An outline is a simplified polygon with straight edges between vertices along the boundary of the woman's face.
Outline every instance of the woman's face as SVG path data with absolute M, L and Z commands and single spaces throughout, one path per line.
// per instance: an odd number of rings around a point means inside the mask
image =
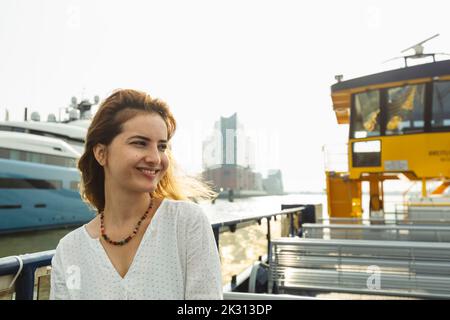
M 106 160 L 104 164 L 105 176 L 105 182 L 116 188 L 123 189 L 134 192 L 153 192 L 166 172 L 169 164 L 168 158 L 166 154 L 166 150 L 168 143 L 167 139 L 168 135 L 167 131 L 167 127 L 161 116 L 157 114 L 147 114 L 143 113 L 135 116 L 124 123 L 122 132 L 114 138 L 110 145 L 106 149 Z

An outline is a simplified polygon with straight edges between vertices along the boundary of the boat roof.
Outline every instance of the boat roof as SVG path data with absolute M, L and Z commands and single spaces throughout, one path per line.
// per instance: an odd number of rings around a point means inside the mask
M 333 103 L 333 109 L 335 112 L 337 120 L 339 124 L 349 124 L 351 101 L 351 95 L 355 93 L 378 89 L 382 88 L 403 86 L 409 84 L 414 84 L 428 82 L 435 80 L 450 80 L 450 60 L 439 61 L 396 69 L 339 82 L 331 86 L 331 95 Z
M 62 136 L 72 139 L 80 140 L 80 142 L 84 142 L 86 137 L 87 132 L 86 128 L 74 125 L 62 123 L 43 122 L 31 121 L 23 121 L 19 122 L 11 121 L 0 121 L 0 128 L 3 126 L 18 128 L 23 128 L 23 129 L 40 131 Z
M 402 68 L 369 75 L 345 81 L 338 82 L 331 87 L 332 92 L 348 89 L 392 82 L 402 81 L 419 78 L 424 78 L 437 77 L 450 74 L 450 60 L 443 60 L 445 61 L 440 61 Z
M 28 133 L 0 131 L 0 148 L 4 148 L 38 153 L 43 154 L 59 156 L 77 159 L 81 156 L 74 148 L 64 141 L 60 139 L 31 134 Z
M 75 120 L 67 123 L 69 125 L 79 127 L 86 129 L 88 129 L 92 121 L 93 120 Z

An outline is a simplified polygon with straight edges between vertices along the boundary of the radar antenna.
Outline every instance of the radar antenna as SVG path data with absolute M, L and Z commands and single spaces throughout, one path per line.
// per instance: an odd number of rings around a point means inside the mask
M 423 44 L 428 41 L 440 35 L 438 34 L 436 34 L 431 37 L 416 44 L 408 48 L 401 51 L 401 53 L 403 53 L 411 49 L 413 49 L 415 52 L 414 56 L 416 56 L 421 57 L 423 54 L 423 48 L 424 50 Z
M 450 55 L 446 53 L 423 53 L 424 49 L 424 48 L 423 44 L 428 41 L 437 37 L 440 34 L 436 34 L 412 46 L 401 51 L 401 53 L 403 53 L 407 51 L 412 49 L 414 50 L 414 54 L 410 55 L 402 56 L 397 57 L 383 61 L 383 63 L 398 59 L 404 59 L 405 65 L 406 68 L 407 66 L 407 59 L 416 59 L 428 57 L 432 56 L 434 62 L 436 61 L 435 58 L 436 55 Z

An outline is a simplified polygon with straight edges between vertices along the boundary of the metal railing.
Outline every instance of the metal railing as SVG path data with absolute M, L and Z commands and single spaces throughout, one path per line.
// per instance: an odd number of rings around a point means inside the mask
M 224 292 L 223 294 L 224 300 L 324 300 L 313 297 L 284 294 L 258 294 L 252 293 L 232 292 Z
M 36 276 L 36 271 L 40 268 L 52 265 L 51 264 L 51 260 L 54 254 L 55 250 L 48 251 L 9 257 L 0 258 L 0 279 L 3 279 L 3 287 L 0 287 L 0 293 L 3 291 L 14 291 L 16 300 L 31 300 L 35 298 Z
M 374 295 L 386 295 L 431 298 L 450 298 L 450 243 L 353 240 L 334 240 L 287 238 L 272 240 L 272 255 L 270 259 L 270 273 L 269 294 L 273 289 L 279 293 L 288 293 L 292 290 L 302 290 L 361 293 Z
M 39 252 L 31 254 L 0 258 L 0 296 L 5 292 L 10 293 L 17 300 L 32 300 L 37 298 L 38 283 L 36 275 L 36 271 L 43 267 L 50 268 L 51 263 L 55 250 L 48 250 L 50 251 Z M 270 214 L 256 215 L 220 222 L 213 223 L 212 227 L 217 245 L 219 247 L 220 233 L 229 231 L 234 232 L 238 227 L 254 222 L 260 222 L 265 218 L 267 221 L 267 250 L 270 257 L 270 252 L 271 232 L 270 223 L 272 219 L 276 220 L 278 216 L 287 216 L 289 220 L 289 236 L 294 237 L 296 233 L 296 226 L 294 226 L 294 216 L 300 214 L 304 208 L 302 205 L 296 208 L 283 210 Z M 235 282 L 231 289 L 234 289 L 238 284 Z
M 318 218 L 317 222 L 324 224 L 356 224 L 371 225 L 375 224 L 392 225 L 441 225 L 443 226 L 450 225 L 450 218 L 445 219 L 445 218 L 432 219 L 431 217 L 426 217 L 424 218 L 415 218 L 417 219 L 405 218 L 400 219 L 392 218 Z
M 305 238 L 327 239 L 352 239 L 375 240 L 400 241 L 415 241 L 438 242 L 450 242 L 450 226 L 395 225 L 370 225 L 342 224 L 302 224 L 303 234 Z

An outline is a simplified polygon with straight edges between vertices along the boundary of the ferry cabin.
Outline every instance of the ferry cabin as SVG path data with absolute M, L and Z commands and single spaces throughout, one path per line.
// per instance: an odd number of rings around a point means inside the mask
M 349 124 L 348 155 L 348 172 L 327 172 L 327 185 L 329 216 L 334 217 L 358 217 L 362 216 L 361 201 L 361 181 L 369 181 L 370 189 L 370 207 L 371 215 L 382 214 L 384 201 L 383 192 L 383 181 L 389 179 L 422 180 L 422 196 L 426 197 L 426 181 L 438 178 L 442 184 L 431 193 L 443 194 L 450 183 L 450 59 L 393 70 L 336 83 L 331 88 L 333 107 L 338 124 Z

